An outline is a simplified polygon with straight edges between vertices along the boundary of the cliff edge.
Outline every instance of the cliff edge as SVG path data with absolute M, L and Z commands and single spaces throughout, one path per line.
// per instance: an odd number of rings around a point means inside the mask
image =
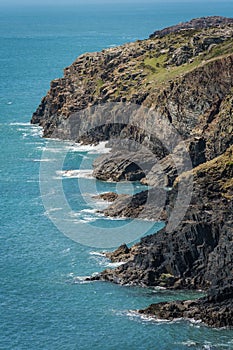
M 106 181 L 139 181 L 153 188 L 130 197 L 110 193 L 113 203 L 104 211 L 105 215 L 114 216 L 161 219 L 168 223 L 180 189 L 186 197 L 185 186 L 192 177 L 193 187 L 189 206 L 178 226 L 170 232 L 164 229 L 153 235 L 143 238 L 141 242 L 130 248 L 123 246 L 115 252 L 107 254 L 112 260 L 126 262 L 116 269 L 104 271 L 93 279 L 123 284 L 154 286 L 179 289 L 201 289 L 207 291 L 207 296 L 197 301 L 176 302 L 153 305 L 139 313 L 151 314 L 161 318 L 172 319 L 182 317 L 199 319 L 211 326 L 232 327 L 233 291 L 233 212 L 232 207 L 233 189 L 233 19 L 215 16 L 196 19 L 154 32 L 148 39 L 101 51 L 82 55 L 69 67 L 65 68 L 63 78 L 52 81 L 50 89 L 33 115 L 32 122 L 43 127 L 45 137 L 52 137 L 90 144 L 95 144 L 101 141 L 109 141 L 113 151 L 95 160 L 93 174 L 98 179 Z M 193 169 L 184 169 L 184 157 L 178 141 L 172 155 L 156 135 L 158 120 L 170 125 L 184 143 Z M 92 114 L 99 107 L 109 103 L 116 106 L 123 105 L 126 112 L 133 104 L 139 111 L 125 122 L 116 124 L 109 121 L 109 109 L 102 109 L 102 113 Z M 157 199 L 161 195 L 166 197 L 162 211 L 157 210 Z M 168 145 L 172 145 L 174 141 L 163 128 L 162 133 Z M 143 108 L 160 118 L 154 118 L 142 112 Z M 118 137 L 122 140 L 120 144 L 113 141 Z M 148 195 L 152 199 L 147 207 Z M 129 140 L 138 145 L 133 147 Z M 117 120 L 117 106 L 114 111 Z

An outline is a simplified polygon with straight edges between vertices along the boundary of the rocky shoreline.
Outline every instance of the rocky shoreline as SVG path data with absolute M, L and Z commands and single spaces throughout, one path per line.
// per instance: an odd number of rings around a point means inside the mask
M 155 286 L 178 289 L 204 289 L 208 296 L 199 300 L 155 304 L 138 312 L 160 318 L 171 319 L 183 317 L 196 319 L 215 327 L 233 327 L 233 166 L 233 19 L 214 16 L 197 19 L 155 32 L 148 39 L 95 53 L 83 55 L 64 71 L 64 77 L 51 82 L 51 88 L 32 117 L 32 122 L 43 127 L 45 137 L 53 137 L 91 144 L 107 140 L 112 148 L 111 153 L 102 156 L 95 161 L 93 175 L 101 181 L 138 181 L 152 187 L 133 196 L 119 196 L 115 193 L 103 194 L 98 197 L 111 203 L 103 213 L 108 216 L 160 220 L 166 221 L 167 226 L 156 234 L 143 238 L 141 242 L 130 248 L 124 245 L 107 256 L 114 262 L 124 262 L 119 268 L 106 270 L 92 279 L 130 285 Z M 114 111 L 114 119 L 110 119 L 108 102 Z M 190 196 L 188 207 L 184 204 Z M 123 110 L 124 118 L 120 118 Z

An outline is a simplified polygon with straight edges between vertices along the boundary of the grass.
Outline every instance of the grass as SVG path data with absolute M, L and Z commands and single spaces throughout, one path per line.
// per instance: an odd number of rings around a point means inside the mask
M 217 45 L 209 52 L 195 57 L 191 63 L 186 63 L 180 66 L 170 66 L 166 67 L 166 59 L 167 55 L 162 55 L 157 58 L 148 58 L 144 60 L 145 69 L 151 68 L 145 81 L 153 81 L 157 85 L 185 74 L 190 72 L 198 67 L 208 63 L 216 59 L 217 58 L 224 57 L 228 55 L 233 53 L 233 40 L 231 39 L 222 44 Z
M 103 85 L 104 85 L 104 81 L 103 80 L 99 78 L 98 80 L 97 78 L 96 84 L 95 95 L 99 95 L 100 94 L 100 90 Z
M 173 33 L 161 39 L 148 39 L 147 46 L 151 43 L 156 44 L 152 50 L 147 50 L 143 55 L 130 60 L 131 64 L 128 69 L 130 71 L 128 75 L 117 72 L 115 76 L 119 74 L 116 85 L 117 90 L 113 96 L 116 98 L 121 95 L 129 97 L 137 92 L 140 84 L 141 84 L 142 88 L 157 89 L 165 85 L 170 81 L 183 76 L 186 74 L 191 72 L 197 68 L 209 63 L 210 62 L 233 53 L 233 39 L 231 38 L 222 43 L 212 47 L 212 49 L 192 58 L 193 60 L 180 66 L 171 65 L 167 63 L 172 56 L 172 53 L 175 49 L 184 45 L 191 45 L 190 40 L 194 35 L 200 33 L 197 31 L 189 31 L 191 32 Z M 99 95 L 102 87 L 106 82 L 101 79 L 96 77 L 96 86 L 94 94 Z M 138 72 L 137 78 L 130 78 L 130 75 L 133 75 Z M 143 70 L 145 76 L 141 76 L 139 72 Z M 169 50 L 173 46 L 173 51 Z M 207 32 L 205 36 L 209 36 Z

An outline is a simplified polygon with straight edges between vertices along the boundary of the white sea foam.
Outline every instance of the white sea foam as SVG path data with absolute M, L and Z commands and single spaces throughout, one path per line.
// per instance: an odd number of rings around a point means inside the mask
M 15 126 L 31 126 L 30 122 L 23 122 L 25 123 L 21 122 L 12 122 L 8 125 Z
M 129 310 L 126 312 L 126 316 L 133 318 L 137 318 L 144 322 L 153 322 L 157 324 L 163 324 L 165 323 L 170 324 L 174 324 L 183 321 L 183 318 L 177 318 L 172 320 L 156 318 L 158 317 L 151 315 L 140 314 L 137 310 Z
M 73 282 L 76 284 L 82 284 L 89 283 L 91 282 L 86 280 L 86 279 L 92 277 L 90 276 L 77 276 L 73 278 Z
M 111 149 L 106 147 L 107 142 L 100 142 L 99 144 L 95 145 L 84 145 L 80 143 L 76 143 L 66 147 L 69 151 L 78 152 L 87 152 L 90 154 L 102 154 L 109 153 Z
M 55 161 L 55 159 L 49 158 L 41 158 L 39 159 L 33 159 L 33 162 L 48 162 Z
M 92 177 L 93 170 L 91 169 L 82 170 L 76 169 L 78 170 L 71 170 L 57 171 L 56 174 L 64 178 L 81 178 L 90 179 L 94 179 L 93 175 Z
M 103 251 L 102 253 L 100 252 L 92 251 L 88 254 L 101 257 L 105 257 L 105 253 Z
M 175 344 L 180 345 L 182 345 L 190 347 L 197 346 L 198 344 L 198 343 L 192 340 L 187 340 L 187 341 L 175 343 Z
M 69 215 L 72 219 L 72 222 L 77 223 L 88 223 L 96 221 L 98 219 L 99 215 L 98 213 L 95 213 L 95 209 L 84 209 L 78 212 L 71 211 L 69 214 Z
M 72 272 L 70 273 L 69 274 L 68 272 L 67 277 L 74 277 L 74 273 Z
M 99 273 L 96 272 L 91 275 L 87 276 L 75 276 L 73 279 L 74 283 L 77 284 L 84 284 L 91 283 L 94 281 L 90 281 L 86 279 L 93 277 Z
M 101 252 L 91 251 L 89 254 L 94 257 L 96 261 L 100 266 L 112 268 L 116 268 L 124 264 L 126 262 L 120 262 L 114 263 L 110 262 L 110 261 L 106 256 L 104 252 Z
M 43 135 L 43 130 L 41 128 L 37 127 L 36 128 L 32 127 L 30 130 L 30 135 L 34 137 L 42 137 Z
M 138 313 L 136 310 L 128 310 L 124 311 L 120 311 L 116 312 L 118 315 L 125 316 L 131 319 L 132 320 L 134 320 L 142 322 L 154 322 L 161 323 L 161 320 L 159 320 L 155 319 L 155 317 L 143 315 Z M 164 320 L 162 320 L 162 323 L 164 323 Z
M 99 214 L 97 213 L 96 213 L 96 209 L 83 209 L 79 212 L 81 213 L 96 214 Z
M 188 319 L 184 318 L 185 320 L 190 322 L 191 323 L 195 325 L 198 325 L 202 323 L 202 321 L 200 320 L 192 319 L 194 318 Z
M 94 218 L 89 217 L 85 217 L 77 220 L 74 221 L 77 223 L 88 223 L 96 221 L 96 219 Z
M 121 262 L 111 263 L 111 262 L 107 264 L 107 266 L 112 268 L 116 268 L 124 264 L 125 264 L 125 262 Z
M 56 208 L 52 208 L 44 212 L 44 215 L 49 215 L 51 213 L 59 211 L 63 209 L 64 208 L 58 208 L 60 207 Z
M 69 248 L 65 249 L 61 252 L 64 253 L 62 254 L 69 253 L 71 249 Z

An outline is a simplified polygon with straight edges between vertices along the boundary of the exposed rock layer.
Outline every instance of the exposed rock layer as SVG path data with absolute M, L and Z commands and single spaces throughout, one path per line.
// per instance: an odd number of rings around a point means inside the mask
M 151 236 L 142 239 L 141 243 L 137 244 L 137 248 L 135 252 L 128 251 L 129 261 L 114 270 L 107 269 L 94 279 L 110 281 L 116 283 L 149 286 L 160 286 L 169 288 L 194 289 L 203 289 L 208 290 L 208 299 L 195 303 L 188 309 L 189 304 L 173 303 L 171 307 L 167 304 L 152 307 L 145 311 L 154 313 L 159 317 L 169 318 L 182 316 L 198 318 L 210 325 L 221 326 L 232 326 L 230 319 L 232 307 L 232 297 L 226 298 L 225 292 L 233 293 L 233 229 L 232 225 L 233 219 L 233 145 L 223 155 L 197 167 L 191 171 L 177 178 L 166 208 L 167 213 L 172 212 L 173 201 L 180 182 L 185 181 L 192 175 L 193 179 L 193 194 L 191 203 L 185 216 L 177 228 L 170 233 L 166 232 L 166 228 Z
M 169 226 L 174 209 L 178 210 L 177 216 L 185 215 L 177 227 L 170 232 L 164 229 L 156 234 L 142 239 L 140 243 L 131 248 L 124 246 L 108 256 L 114 261 L 128 262 L 114 270 L 107 270 L 94 278 L 124 284 L 140 284 L 144 286 L 161 286 L 171 288 L 208 289 L 208 296 L 197 302 L 176 302 L 168 304 L 153 305 L 143 312 L 167 318 L 185 317 L 200 318 L 209 325 L 222 326 L 232 326 L 233 250 L 232 206 L 233 128 L 233 74 L 233 20 L 220 17 L 209 17 L 195 20 L 155 32 L 149 39 L 94 53 L 82 55 L 69 67 L 65 69 L 63 78 L 54 80 L 48 93 L 43 99 L 32 119 L 32 123 L 39 123 L 44 129 L 44 136 L 93 143 L 109 139 L 113 146 L 113 153 L 103 156 L 94 163 L 94 174 L 98 179 L 114 181 L 139 180 L 154 187 L 154 189 L 131 196 L 118 197 L 114 195 L 105 197 L 115 202 L 105 211 L 105 215 L 135 217 L 167 220 Z M 180 191 L 184 199 L 187 194 L 181 185 L 190 183 L 193 178 L 193 191 L 190 205 L 186 214 L 181 204 L 177 209 L 175 205 Z M 181 143 L 168 132 L 171 125 L 176 135 L 181 135 L 194 169 L 189 172 L 184 161 L 184 151 L 180 152 Z M 172 187 L 168 193 L 163 187 Z M 136 114 L 132 104 L 137 105 Z M 121 142 L 114 142 L 119 137 Z

